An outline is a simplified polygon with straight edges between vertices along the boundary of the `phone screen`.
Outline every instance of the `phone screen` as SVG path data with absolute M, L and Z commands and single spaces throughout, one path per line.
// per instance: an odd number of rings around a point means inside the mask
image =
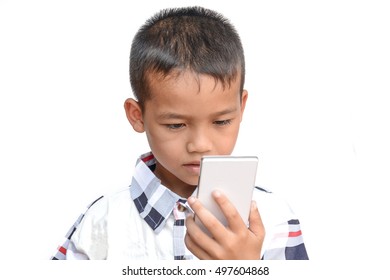
M 258 160 L 257 156 L 204 156 L 201 161 L 201 167 L 197 195 L 198 198 L 201 202 L 223 225 L 227 226 L 228 224 L 225 217 L 213 198 L 211 193 L 215 190 L 219 190 L 224 193 L 237 209 L 244 222 L 248 225 L 248 220 L 253 191 L 255 184 L 257 170 Z M 206 233 L 210 234 L 200 221 L 195 214 L 195 221 Z

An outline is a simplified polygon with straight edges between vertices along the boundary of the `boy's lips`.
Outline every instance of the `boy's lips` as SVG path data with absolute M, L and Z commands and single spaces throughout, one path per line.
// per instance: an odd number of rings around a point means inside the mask
M 183 164 L 183 168 L 184 167 L 189 171 L 194 174 L 199 175 L 200 171 L 200 161 L 193 161 L 195 162 L 191 162 Z

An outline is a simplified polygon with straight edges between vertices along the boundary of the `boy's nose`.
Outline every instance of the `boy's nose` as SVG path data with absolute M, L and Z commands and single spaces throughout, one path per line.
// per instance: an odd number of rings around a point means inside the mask
M 212 142 L 209 135 L 204 131 L 197 130 L 197 131 L 190 135 L 190 136 L 187 143 L 187 148 L 188 152 L 193 153 L 206 153 L 212 150 Z

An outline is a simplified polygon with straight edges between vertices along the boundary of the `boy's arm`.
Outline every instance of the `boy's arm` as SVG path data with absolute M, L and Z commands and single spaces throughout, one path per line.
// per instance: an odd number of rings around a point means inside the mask
M 83 213 L 76 221 L 72 227 L 69 230 L 65 237 L 65 241 L 58 248 L 56 252 L 51 258 L 51 260 L 84 260 L 89 259 L 87 255 L 77 250 L 75 245 L 72 240 L 72 237 L 75 232 L 80 224 L 84 217 Z
M 244 223 L 236 209 L 223 193 L 214 191 L 213 195 L 215 200 L 221 209 L 230 226 L 226 227 L 219 222 L 196 198 L 192 197 L 187 200 L 189 204 L 198 217 L 213 236 L 213 238 L 210 237 L 199 228 L 191 217 L 186 220 L 187 232 L 185 240 L 187 248 L 196 256 L 200 259 L 260 259 L 261 250 L 265 234 L 264 228 L 257 206 L 253 200 L 249 218 L 249 229 Z
M 83 260 L 90 259 L 90 255 L 95 259 L 105 259 L 105 253 L 107 245 L 106 242 L 106 231 L 105 227 L 106 223 L 107 201 L 105 197 L 101 196 L 88 206 L 85 212 L 80 216 L 69 230 L 65 237 L 65 241 L 58 248 L 51 260 Z

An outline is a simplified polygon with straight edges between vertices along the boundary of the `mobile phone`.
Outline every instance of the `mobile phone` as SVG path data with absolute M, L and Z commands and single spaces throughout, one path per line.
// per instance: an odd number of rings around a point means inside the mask
M 258 161 L 258 157 L 254 156 L 204 156 L 201 160 L 200 173 L 197 194 L 197 198 L 223 225 L 228 226 L 227 220 L 212 196 L 213 190 L 219 190 L 224 193 L 236 208 L 244 222 L 248 225 L 248 221 L 253 191 L 255 184 Z M 194 216 L 195 221 L 202 230 L 208 234 L 211 235 L 196 215 Z

